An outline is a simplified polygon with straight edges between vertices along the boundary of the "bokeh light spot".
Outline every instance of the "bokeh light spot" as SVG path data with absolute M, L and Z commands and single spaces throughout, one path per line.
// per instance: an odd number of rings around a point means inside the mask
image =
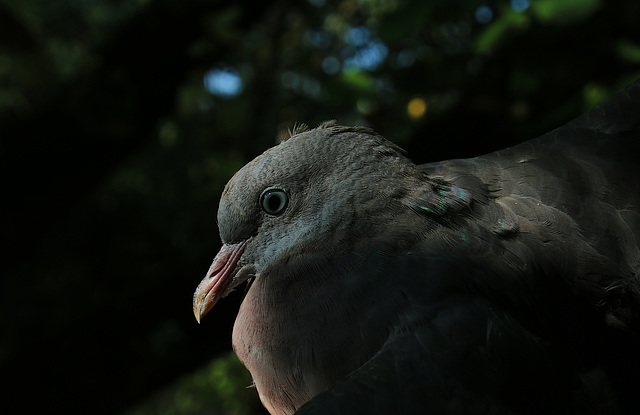
M 488 24 L 493 18 L 493 10 L 489 7 L 485 5 L 478 7 L 475 12 L 475 18 L 478 23 L 483 24 Z
M 334 75 L 339 72 L 340 68 L 340 62 L 336 57 L 330 56 L 324 59 L 322 63 L 322 68 L 325 73 L 329 75 Z
M 388 54 L 388 49 L 384 43 L 377 41 L 367 42 L 365 46 L 358 49 L 353 52 L 354 55 L 344 60 L 344 67 L 354 67 L 363 70 L 372 71 L 379 67 L 386 59 Z
M 369 99 L 361 98 L 357 101 L 356 107 L 357 106 L 358 111 L 362 114 L 367 115 L 371 113 L 373 111 L 374 107 L 373 103 Z
M 231 68 L 226 68 L 224 69 L 213 69 L 207 72 L 204 77 L 204 85 L 206 90 L 211 94 L 224 97 L 233 97 L 239 95 L 243 89 L 243 84 L 242 79 L 236 70 Z
M 331 35 L 324 30 L 314 30 L 309 29 L 305 33 L 303 37 L 303 41 L 308 45 L 317 48 L 322 49 L 326 49 L 330 46 L 331 42 Z
M 362 46 L 369 42 L 370 38 L 370 34 L 369 30 L 363 27 L 353 27 L 346 31 L 345 34 L 344 39 L 347 44 L 354 46 Z
M 405 68 L 409 67 L 415 63 L 416 59 L 416 52 L 411 49 L 406 49 L 399 51 L 396 57 L 396 64 L 398 67 Z
M 321 86 L 320 82 L 314 79 L 309 78 L 305 78 L 302 83 L 302 89 L 305 94 L 312 97 L 316 98 L 320 95 L 321 91 Z
M 527 10 L 530 6 L 530 1 L 528 0 L 511 0 L 511 7 L 514 11 L 519 12 L 523 12 Z
M 410 117 L 414 119 L 418 119 L 424 116 L 427 110 L 427 104 L 425 100 L 421 98 L 414 98 L 409 101 L 407 108 L 407 112 Z
M 280 78 L 283 86 L 288 89 L 297 89 L 300 85 L 301 82 L 300 77 L 297 73 L 290 71 L 283 71 Z

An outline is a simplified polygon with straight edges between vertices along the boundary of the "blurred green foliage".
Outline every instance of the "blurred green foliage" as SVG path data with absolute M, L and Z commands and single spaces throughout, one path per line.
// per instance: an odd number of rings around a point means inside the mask
M 599 9 L 602 2 L 601 0 L 565 0 L 561 1 L 547 0 L 538 0 L 532 2 L 532 10 L 539 21 L 548 24 L 567 24 L 584 21 Z
M 189 375 L 176 380 L 171 386 L 163 389 L 146 401 L 123 413 L 123 415 L 188 415 L 213 414 L 246 415 L 264 412 L 252 383 L 251 377 L 233 352 L 220 357 Z
M 4 248 L 0 284 L 0 371 L 12 381 L 1 401 L 18 401 L 32 412 L 55 409 L 66 412 L 127 413 L 248 413 L 255 410 L 255 389 L 244 389 L 248 381 L 227 355 L 239 294 L 220 302 L 200 327 L 196 325 L 190 310 L 191 295 L 219 246 L 215 218 L 218 198 L 226 181 L 242 165 L 274 143 L 297 121 L 314 126 L 327 119 L 369 126 L 408 149 L 417 162 L 477 155 L 542 134 L 597 104 L 640 76 L 640 3 L 636 0 L 322 0 L 257 2 L 221 0 L 0 0 L 0 178 L 4 196 L 0 221 Z M 231 396 L 250 402 L 245 410 L 230 401 Z M 223 360 L 206 365 L 219 353 Z

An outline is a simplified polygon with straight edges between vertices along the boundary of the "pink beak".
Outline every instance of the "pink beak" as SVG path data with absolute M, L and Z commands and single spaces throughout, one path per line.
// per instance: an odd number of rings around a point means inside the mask
M 201 318 L 214 306 L 216 302 L 226 294 L 227 287 L 236 273 L 236 265 L 242 254 L 246 246 L 246 241 L 235 244 L 224 244 L 214 259 L 205 277 L 198 286 L 194 294 L 193 301 L 193 309 L 196 320 L 200 323 Z

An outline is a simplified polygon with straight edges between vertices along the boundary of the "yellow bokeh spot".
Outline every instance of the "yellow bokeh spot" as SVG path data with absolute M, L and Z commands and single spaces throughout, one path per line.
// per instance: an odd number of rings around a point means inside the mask
M 407 112 L 410 117 L 414 119 L 418 119 L 424 116 L 427 110 L 427 104 L 425 100 L 421 98 L 414 98 L 409 101 L 407 108 Z

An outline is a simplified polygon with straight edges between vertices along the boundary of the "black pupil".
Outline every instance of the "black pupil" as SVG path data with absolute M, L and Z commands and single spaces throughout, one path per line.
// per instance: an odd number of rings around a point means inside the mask
M 277 211 L 282 203 L 280 195 L 272 193 L 269 193 L 267 197 L 267 201 L 268 207 L 270 211 Z
M 285 206 L 286 202 L 285 197 L 282 193 L 278 191 L 279 192 L 267 192 L 264 197 L 263 205 L 266 212 L 271 214 L 275 214 L 280 213 Z

